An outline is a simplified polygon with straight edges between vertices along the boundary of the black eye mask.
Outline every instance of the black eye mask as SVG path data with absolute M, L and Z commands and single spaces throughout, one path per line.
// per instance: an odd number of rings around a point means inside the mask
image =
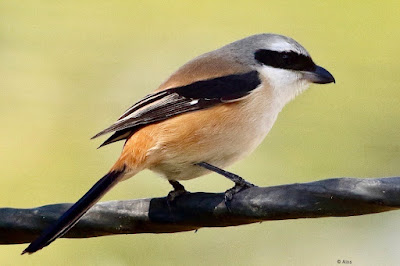
M 254 56 L 257 61 L 265 65 L 270 66 L 276 68 L 287 69 L 301 71 L 313 71 L 316 69 L 316 65 L 309 56 L 303 55 L 293 51 L 287 52 L 281 52 L 269 50 L 262 49 L 256 51 Z

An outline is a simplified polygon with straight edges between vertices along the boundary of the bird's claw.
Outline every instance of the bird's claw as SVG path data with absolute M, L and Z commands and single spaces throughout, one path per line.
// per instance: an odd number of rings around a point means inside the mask
M 246 181 L 243 182 L 234 184 L 236 185 L 235 186 L 225 192 L 225 204 L 230 211 L 229 205 L 235 194 L 246 189 L 253 187 L 255 187 L 255 185 Z
M 167 201 L 170 203 L 174 202 L 176 199 L 177 198 L 183 195 L 191 193 L 185 190 L 173 190 L 169 192 L 167 196 Z

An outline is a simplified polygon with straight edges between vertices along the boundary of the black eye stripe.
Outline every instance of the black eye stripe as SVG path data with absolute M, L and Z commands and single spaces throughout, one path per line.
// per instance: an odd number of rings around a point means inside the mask
M 293 51 L 287 52 L 281 52 L 263 49 L 262 49 L 255 52 L 255 59 L 262 64 L 277 68 L 294 70 L 303 71 L 311 71 L 315 70 L 316 66 L 314 62 L 313 62 L 311 58 L 305 55 L 299 54 Z

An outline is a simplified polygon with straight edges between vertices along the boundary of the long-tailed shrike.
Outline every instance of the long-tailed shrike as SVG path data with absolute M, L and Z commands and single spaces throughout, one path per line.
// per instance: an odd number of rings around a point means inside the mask
M 65 233 L 110 189 L 120 181 L 127 179 L 145 169 L 149 169 L 164 176 L 175 189 L 169 195 L 171 199 L 186 191 L 178 181 L 192 179 L 209 173 L 213 171 L 223 175 L 235 182 L 235 186 L 226 192 L 227 201 L 237 192 L 252 185 L 238 176 L 221 169 L 248 155 L 257 147 L 268 133 L 285 104 L 306 89 L 310 83 L 324 84 L 334 82 L 334 78 L 328 71 L 314 63 L 309 54 L 301 45 L 291 38 L 274 34 L 258 34 L 236 41 L 218 49 L 199 56 L 185 64 L 173 74 L 153 93 L 147 95 L 127 110 L 115 123 L 94 136 L 94 138 L 114 132 L 101 146 L 121 140 L 126 140 L 121 155 L 109 172 L 102 178 L 77 202 L 52 225 L 25 249 L 23 253 L 32 253 L 46 246 Z

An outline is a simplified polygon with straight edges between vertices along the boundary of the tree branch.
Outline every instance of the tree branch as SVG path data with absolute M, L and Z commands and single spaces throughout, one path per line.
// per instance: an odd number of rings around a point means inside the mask
M 95 205 L 64 237 L 71 238 L 85 238 L 99 236 L 119 234 L 154 233 L 168 233 L 195 230 L 204 227 L 217 227 L 232 226 L 270 220 L 278 220 L 302 218 L 333 217 L 351 216 L 382 212 L 398 209 L 400 205 L 400 177 L 363 179 L 353 178 L 344 178 L 330 179 L 308 183 L 286 185 L 270 187 L 255 187 L 242 191 L 235 195 L 229 205 L 229 209 L 225 206 L 223 193 L 192 193 L 178 197 L 172 206 L 168 206 L 165 198 L 141 199 L 136 200 L 103 202 Z M 13 244 L 30 242 L 39 235 L 41 231 L 52 223 L 72 205 L 67 203 L 51 205 L 29 209 L 0 208 L 0 244 Z

